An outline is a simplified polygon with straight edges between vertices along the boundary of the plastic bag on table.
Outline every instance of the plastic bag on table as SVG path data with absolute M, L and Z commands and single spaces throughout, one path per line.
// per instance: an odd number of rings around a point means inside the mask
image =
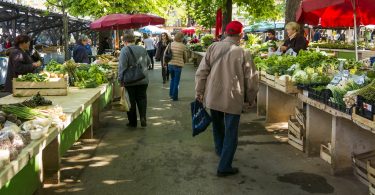
M 127 92 L 125 88 L 126 87 L 121 87 L 121 96 L 120 103 L 123 107 L 123 110 L 126 112 L 130 111 L 130 106 L 131 106 L 128 93 Z

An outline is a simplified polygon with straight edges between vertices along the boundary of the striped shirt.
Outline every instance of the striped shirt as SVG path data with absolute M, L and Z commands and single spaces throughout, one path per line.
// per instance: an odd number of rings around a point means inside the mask
M 187 48 L 183 43 L 179 42 L 172 42 L 171 45 L 172 55 L 172 59 L 169 63 L 170 65 L 174 65 L 178 66 L 183 67 L 186 61 L 186 59 L 187 53 L 186 55 Z

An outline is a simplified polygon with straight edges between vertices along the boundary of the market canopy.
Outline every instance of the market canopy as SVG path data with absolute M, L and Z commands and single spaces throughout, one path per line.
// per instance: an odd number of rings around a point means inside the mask
M 190 35 L 193 35 L 195 32 L 195 27 L 188 27 L 190 28 L 186 28 L 182 30 L 182 33 Z
M 144 26 L 151 25 L 158 25 L 163 24 L 165 23 L 165 19 L 158 16 L 147 14 L 110 14 L 111 15 L 104 16 L 90 24 L 90 28 L 96 30 L 121 29 L 125 29 L 140 28 Z
M 354 17 L 356 17 L 356 21 L 357 25 L 366 25 L 375 24 L 375 1 L 373 0 L 303 0 L 296 14 L 297 22 L 318 26 L 317 25 L 324 27 L 354 27 Z
M 151 25 L 147 26 L 146 26 L 139 29 L 139 32 L 149 34 L 154 34 L 158 35 L 164 32 L 167 32 L 167 30 L 159 28 L 159 27 Z
M 245 33 L 254 32 L 264 32 L 270 29 L 280 30 L 284 28 L 285 24 L 284 22 L 274 22 L 276 23 L 268 22 L 263 22 L 259 23 L 256 23 L 252 25 L 245 27 L 244 30 Z

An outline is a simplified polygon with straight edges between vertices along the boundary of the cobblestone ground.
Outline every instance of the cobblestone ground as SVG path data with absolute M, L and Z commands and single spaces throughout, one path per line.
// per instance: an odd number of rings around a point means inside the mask
M 367 187 L 360 183 L 352 176 L 332 176 L 328 164 L 318 158 L 308 158 L 301 152 L 284 142 L 282 138 L 286 136 L 286 132 L 281 130 L 267 131 L 264 124 L 264 118 L 257 118 L 254 111 L 241 116 L 239 145 L 235 158 L 234 165 L 240 169 L 240 174 L 231 177 L 223 178 L 216 177 L 216 169 L 218 162 L 218 158 L 214 153 L 211 128 L 194 139 L 191 135 L 191 124 L 189 103 L 194 99 L 194 76 L 195 68 L 188 64 L 183 70 L 180 91 L 180 102 L 171 102 L 168 97 L 168 85 L 162 85 L 160 65 L 150 72 L 150 83 L 148 91 L 148 128 L 127 129 L 125 125 L 127 121 L 125 115 L 115 103 L 101 115 L 102 128 L 96 131 L 96 139 L 89 142 L 79 141 L 67 154 L 62 161 L 61 183 L 57 185 L 48 185 L 42 190 L 42 194 L 121 194 L 138 195 L 159 194 L 163 195 L 194 194 L 211 195 L 226 194 L 252 194 L 256 195 L 281 194 L 295 195 L 312 194 L 324 194 L 353 195 L 368 194 Z

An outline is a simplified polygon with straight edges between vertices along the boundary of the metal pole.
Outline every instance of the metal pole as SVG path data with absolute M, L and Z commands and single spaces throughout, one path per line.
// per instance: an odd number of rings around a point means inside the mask
M 355 47 L 355 51 L 356 61 L 358 61 L 358 40 L 357 36 L 358 38 L 357 31 L 357 24 L 356 17 L 357 19 L 356 9 L 356 5 L 355 1 L 357 0 L 351 0 L 353 8 L 354 28 L 355 33 L 354 31 Z

